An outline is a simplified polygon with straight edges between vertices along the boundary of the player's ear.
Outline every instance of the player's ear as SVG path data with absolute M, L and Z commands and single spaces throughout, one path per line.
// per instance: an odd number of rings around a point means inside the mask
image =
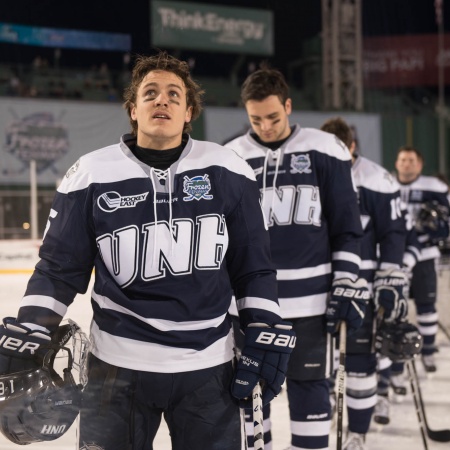
M 131 119 L 135 121 L 137 120 L 136 115 L 136 108 L 134 104 L 132 104 L 130 108 L 130 115 Z
M 292 100 L 289 98 L 288 98 L 285 103 L 285 110 L 288 116 L 289 115 L 290 115 L 292 111 Z
M 187 108 L 185 118 L 185 122 L 188 123 L 191 121 L 192 117 L 192 106 L 191 106 Z

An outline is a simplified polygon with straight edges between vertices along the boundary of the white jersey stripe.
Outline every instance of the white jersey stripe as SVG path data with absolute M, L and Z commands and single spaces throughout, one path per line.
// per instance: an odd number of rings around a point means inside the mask
M 202 351 L 191 349 L 172 347 L 149 342 L 144 342 L 112 335 L 100 329 L 93 320 L 91 328 L 92 353 L 101 360 L 119 367 L 151 372 L 166 373 L 175 373 L 203 369 L 219 365 L 229 361 L 235 356 L 233 350 L 234 344 L 233 335 L 231 331 L 228 335 L 218 340 Z
M 324 293 L 322 294 L 317 294 L 309 296 L 284 298 L 279 298 L 281 313 L 281 317 L 285 319 L 291 318 L 315 316 L 325 314 L 327 305 L 328 293 Z
M 334 261 L 338 260 L 347 261 L 355 264 L 359 266 L 361 264 L 361 260 L 358 255 L 357 255 L 353 253 L 343 251 L 339 251 L 337 252 L 333 252 L 332 255 L 332 260 Z
M 225 321 L 226 313 L 214 319 L 199 321 L 190 321 L 178 322 L 160 319 L 150 318 L 146 318 L 132 311 L 117 304 L 107 297 L 98 294 L 93 291 L 92 296 L 93 300 L 98 304 L 101 309 L 108 309 L 122 313 L 133 317 L 161 331 L 192 331 L 210 328 L 217 328 Z
M 328 263 L 320 265 L 314 267 L 310 267 L 298 269 L 277 269 L 277 280 L 281 281 L 292 280 L 307 279 L 319 276 L 322 276 L 331 273 L 331 263 Z
M 279 305 L 272 301 L 267 300 L 263 298 L 253 297 L 246 297 L 237 300 L 238 309 L 240 310 L 248 308 L 257 308 L 266 310 L 279 315 L 280 313 L 280 309 Z
M 20 304 L 20 307 L 33 306 L 47 308 L 52 310 L 61 316 L 63 316 L 66 314 L 68 307 L 64 304 L 53 298 L 54 297 L 39 295 L 29 295 L 23 297 Z

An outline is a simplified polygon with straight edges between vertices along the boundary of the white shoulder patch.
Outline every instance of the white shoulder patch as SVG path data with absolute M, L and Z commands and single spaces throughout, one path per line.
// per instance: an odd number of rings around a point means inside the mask
M 147 177 L 147 176 L 140 167 L 127 157 L 121 149 L 119 144 L 115 144 L 95 151 L 82 156 L 67 172 L 57 190 L 61 193 L 67 193 L 87 188 L 91 183 L 106 183 L 125 180 L 131 178 Z
M 392 175 L 388 171 L 378 164 L 364 157 L 359 156 L 356 160 L 352 167 L 352 173 L 357 187 L 363 187 L 379 193 L 393 193 L 399 190 L 399 188 Z
M 411 183 L 411 189 L 416 189 L 420 190 L 427 191 L 442 193 L 447 193 L 448 189 L 447 185 L 436 177 L 430 176 L 421 175 L 418 179 Z
M 301 128 L 288 142 L 286 150 L 286 153 L 316 151 L 329 155 L 343 161 L 351 160 L 351 155 L 348 149 L 334 134 L 328 133 L 318 129 L 310 128 Z

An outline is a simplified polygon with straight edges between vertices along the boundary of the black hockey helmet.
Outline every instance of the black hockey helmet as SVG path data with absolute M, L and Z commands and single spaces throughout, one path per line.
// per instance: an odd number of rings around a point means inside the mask
M 407 322 L 400 322 L 396 323 L 385 323 L 381 324 L 377 331 L 375 338 L 375 349 L 381 354 L 388 357 L 393 361 L 405 361 L 411 359 L 421 351 L 423 344 L 422 336 L 415 325 Z
M 76 384 L 71 372 L 72 366 L 72 356 L 70 350 L 64 347 L 50 348 L 44 358 L 42 367 L 4 375 L 0 375 L 0 430 L 4 436 L 15 444 L 24 445 L 37 442 L 54 440 L 62 436 L 70 427 L 78 415 L 81 404 L 81 385 Z M 68 365 L 63 371 L 63 378 L 54 370 L 53 365 L 56 354 L 60 349 L 68 352 Z
M 418 212 L 415 223 L 415 227 L 418 232 L 430 234 L 431 240 L 438 241 L 446 238 L 448 234 L 449 222 L 449 212 L 446 206 L 440 204 L 435 200 L 433 201 L 429 201 L 423 204 Z

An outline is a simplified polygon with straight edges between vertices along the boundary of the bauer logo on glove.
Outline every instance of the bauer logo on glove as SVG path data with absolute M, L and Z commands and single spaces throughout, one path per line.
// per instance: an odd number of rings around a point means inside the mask
M 370 297 L 366 280 L 361 278 L 355 281 L 348 279 L 338 279 L 333 282 L 331 294 L 326 313 L 327 325 L 327 331 L 331 334 L 336 334 L 338 330 L 341 321 L 347 322 L 347 330 L 350 335 L 362 325 L 365 314 L 367 304 Z
M 408 309 L 406 297 L 408 292 L 409 282 L 407 275 L 402 270 L 390 268 L 392 269 L 380 270 L 376 272 L 374 280 L 374 298 L 375 308 L 378 312 L 382 307 L 384 319 L 389 322 L 404 319 L 407 315 Z
M 252 407 L 252 390 L 262 380 L 263 391 L 262 400 L 264 405 L 270 402 L 280 391 L 285 379 L 290 354 L 295 346 L 296 338 L 291 324 L 284 322 L 271 327 L 265 324 L 250 324 L 245 330 L 245 341 L 241 356 L 238 362 L 232 385 L 232 395 L 239 400 L 242 408 Z

